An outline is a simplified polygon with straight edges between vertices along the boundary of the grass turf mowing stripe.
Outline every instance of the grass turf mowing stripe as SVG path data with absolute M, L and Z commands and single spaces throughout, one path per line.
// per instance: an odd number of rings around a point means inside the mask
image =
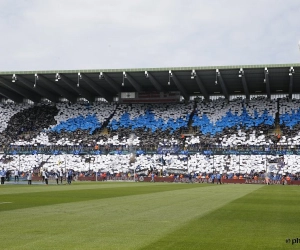
M 232 201 L 225 206 L 206 215 L 204 217 L 200 216 L 191 221 L 179 229 L 164 236 L 154 243 L 150 244 L 142 249 L 286 249 L 290 247 L 295 250 L 296 239 L 300 236 L 299 232 L 300 216 L 300 202 L 299 198 L 300 194 L 300 190 L 298 186 L 279 186 L 266 186 L 236 200 Z
M 138 249 L 144 246 L 153 245 L 159 238 L 172 232 L 183 225 L 220 207 L 262 186 L 256 185 L 225 185 L 221 186 L 205 185 L 193 185 L 194 188 L 185 189 L 188 184 L 178 185 L 179 189 L 168 190 L 169 184 L 160 185 L 161 192 L 117 197 L 106 199 L 84 201 L 38 207 L 34 207 L 10 211 L 1 211 L 1 222 L 4 226 L 0 228 L 0 236 L 1 246 L 5 249 Z
M 125 187 L 131 186 L 133 185 L 137 187 L 138 186 L 153 185 L 153 183 L 141 182 L 116 182 L 112 181 L 112 182 L 108 181 L 102 182 L 103 181 L 94 182 L 90 181 L 84 182 L 72 182 L 72 184 L 71 185 L 63 184 L 56 185 L 56 183 L 50 181 L 49 185 L 41 184 L 39 181 L 37 184 L 29 185 L 19 184 L 1 185 L 0 188 L 0 195 L 9 194 L 34 193 L 32 192 L 45 192 L 43 191 L 51 192 L 51 191 L 55 192 L 59 190 L 77 190 L 101 188 Z M 154 183 L 157 184 L 162 184 L 160 183 Z
M 186 185 L 171 183 L 145 183 L 134 185 L 137 183 L 129 183 L 126 185 L 113 185 L 100 183 L 97 185 L 90 185 L 88 189 L 84 188 L 87 186 L 82 185 L 83 189 L 79 189 L 80 185 L 75 186 L 75 189 L 70 189 L 68 185 L 68 190 L 64 190 L 66 186 L 55 186 L 48 190 L 49 185 L 43 187 L 44 192 L 29 192 L 36 187 L 26 188 L 28 193 L 0 195 L 0 202 L 10 202 L 13 204 L 3 203 L 0 207 L 0 212 L 3 211 L 17 209 L 21 209 L 30 207 L 73 202 L 93 200 L 94 199 L 102 199 L 114 197 L 119 197 L 133 195 L 152 193 L 181 189 L 190 189 L 198 187 L 203 187 L 206 185 Z M 38 190 L 42 190 L 39 187 Z

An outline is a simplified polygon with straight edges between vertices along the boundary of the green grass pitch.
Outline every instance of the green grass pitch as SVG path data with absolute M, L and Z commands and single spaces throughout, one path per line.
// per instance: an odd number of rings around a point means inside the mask
M 69 185 L 4 185 L 0 186 L 0 249 L 123 249 L 295 249 L 300 248 L 300 186 L 293 186 L 271 185 L 272 186 L 237 184 L 220 185 L 196 184 L 162 183 L 143 183 L 88 182 Z

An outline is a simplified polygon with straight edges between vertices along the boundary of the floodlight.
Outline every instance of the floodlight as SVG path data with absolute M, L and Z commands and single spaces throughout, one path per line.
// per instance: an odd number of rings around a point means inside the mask
M 195 70 L 193 69 L 191 73 L 191 79 L 193 79 L 197 76 Z
M 269 72 L 266 66 L 265 68 L 265 74 L 268 74 Z
M 292 67 L 290 67 L 289 71 L 289 75 L 292 76 L 292 74 L 296 73 L 295 72 L 294 68 Z
M 55 81 L 59 81 L 61 78 L 59 73 L 57 73 L 56 72 Z
M 39 78 L 37 72 L 35 75 L 35 82 L 33 87 L 35 88 L 36 86 L 37 81 Z
M 100 72 L 99 77 L 100 80 L 104 79 L 104 77 L 103 72 Z
M 172 71 L 170 69 L 169 72 L 169 78 L 168 85 L 172 84 L 171 83 L 171 77 L 173 77 Z
M 243 68 L 240 68 L 239 73 L 239 75 L 237 76 L 242 77 L 244 74 Z
M 77 87 L 80 87 L 80 79 L 82 79 L 82 76 L 80 72 L 78 72 L 78 78 Z
M 12 78 L 12 82 L 18 81 L 17 80 L 17 78 L 15 74 L 13 74 Z
M 216 74 L 215 85 L 219 84 L 218 83 L 218 76 L 220 76 L 220 73 L 218 69 L 216 69 Z
M 125 70 L 123 73 L 123 77 L 122 86 L 126 85 L 125 84 L 125 80 L 127 77 Z

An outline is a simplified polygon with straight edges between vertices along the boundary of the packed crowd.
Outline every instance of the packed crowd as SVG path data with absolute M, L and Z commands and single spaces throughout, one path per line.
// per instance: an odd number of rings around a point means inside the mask
M 231 155 L 231 163 L 226 163 L 224 155 L 208 156 L 197 151 L 204 149 L 216 148 L 227 149 L 241 148 L 248 149 L 254 147 L 262 149 L 280 146 L 287 148 L 298 148 L 300 144 L 300 134 L 298 129 L 300 122 L 300 103 L 297 99 L 290 102 L 285 99 L 271 101 L 264 98 L 255 98 L 247 102 L 239 98 L 228 102 L 224 98 L 209 102 L 192 102 L 185 104 L 133 104 L 83 103 L 71 104 L 67 103 L 30 105 L 26 104 L 0 104 L 0 113 L 3 120 L 1 127 L 0 139 L 4 151 L 1 160 L 2 167 L 13 170 L 17 168 L 21 171 L 27 172 L 36 169 L 46 169 L 53 171 L 62 167 L 72 169 L 79 172 L 93 170 L 94 172 L 127 173 L 135 169 L 146 172 L 151 168 L 164 171 L 169 174 L 181 171 L 193 172 L 198 175 L 203 173 L 210 174 L 217 172 L 229 174 L 234 173 L 249 174 L 253 171 L 261 174 L 270 164 L 262 155 Z M 300 162 L 297 155 L 287 155 L 285 159 L 285 166 L 276 166 L 276 174 L 282 174 L 289 173 L 296 174 L 300 172 L 297 166 Z M 281 136 L 274 134 L 276 122 L 280 126 Z M 22 154 L 21 148 L 29 149 L 29 155 Z M 81 155 L 85 148 L 93 149 L 87 154 Z M 73 149 L 62 155 L 65 148 Z M 130 161 L 131 156 L 136 154 L 134 162 Z M 150 151 L 151 155 L 145 153 Z

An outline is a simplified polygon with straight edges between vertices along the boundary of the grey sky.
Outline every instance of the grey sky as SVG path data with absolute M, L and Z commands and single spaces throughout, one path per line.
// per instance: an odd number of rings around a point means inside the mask
M 298 43 L 300 36 L 300 0 L 190 0 L 51 0 L 0 0 L 0 71 L 74 69 L 92 69 L 160 67 L 200 66 L 256 64 L 300 63 L 300 54 Z

